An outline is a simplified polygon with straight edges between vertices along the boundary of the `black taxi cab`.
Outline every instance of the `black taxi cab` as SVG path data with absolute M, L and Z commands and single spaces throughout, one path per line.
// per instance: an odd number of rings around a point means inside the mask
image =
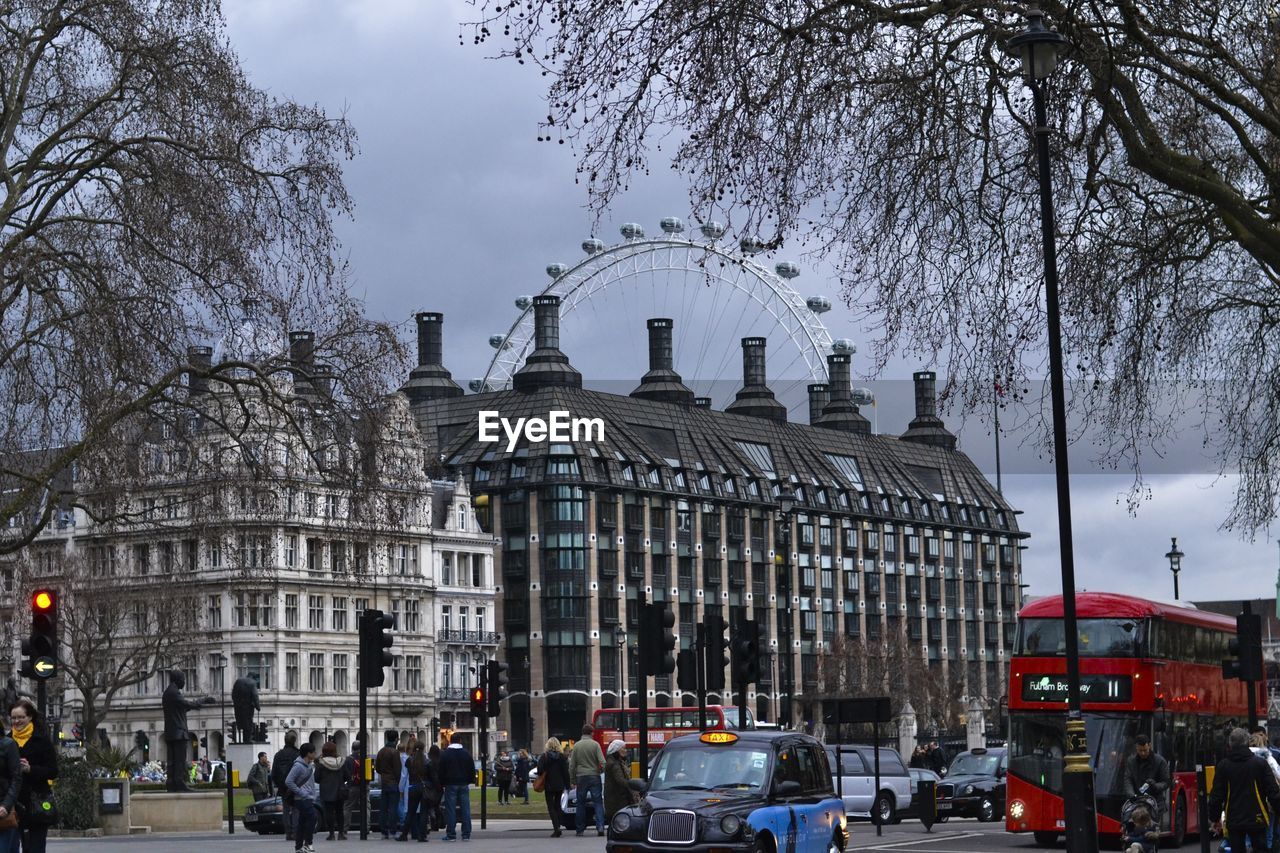
M 659 753 L 646 782 L 632 783 L 645 794 L 640 803 L 617 812 L 609 824 L 607 853 L 653 853 L 676 850 L 710 853 L 749 851 L 756 853 L 838 853 L 847 847 L 848 836 L 844 806 L 833 790 L 831 772 L 824 748 L 815 738 L 793 732 L 731 731 L 717 730 L 675 738 Z

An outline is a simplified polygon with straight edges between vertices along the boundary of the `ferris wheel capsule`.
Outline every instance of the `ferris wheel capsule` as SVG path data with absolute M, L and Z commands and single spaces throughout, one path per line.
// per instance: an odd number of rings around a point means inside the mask
M 568 265 L 561 263 L 550 263 L 545 269 L 547 274 L 554 279 L 558 278 L 568 270 Z
M 663 232 L 667 234 L 676 234 L 681 233 L 685 230 L 685 226 L 683 220 L 677 217 L 665 217 L 660 220 L 660 227 Z
M 596 238 L 590 238 L 581 242 L 581 247 L 584 252 L 589 255 L 593 255 L 598 254 L 605 249 L 605 245 L 603 241 Z
M 839 354 L 852 354 L 856 353 L 856 345 L 853 340 L 846 338 L 840 338 L 832 341 L 831 347 L 833 352 Z
M 716 240 L 723 236 L 726 229 L 724 223 L 714 220 L 710 220 L 700 226 L 700 230 L 703 236 L 711 240 Z
M 779 261 L 774 268 L 776 274 L 785 279 L 794 279 L 800 275 L 800 269 L 799 265 L 793 262 L 785 261 Z
M 815 313 L 821 314 L 830 311 L 832 306 L 830 301 L 826 296 L 815 295 L 806 299 L 806 304 L 809 309 Z
M 743 237 L 739 242 L 740 249 L 744 254 L 751 255 L 755 255 L 764 251 L 764 244 L 759 236 L 752 235 L 752 236 Z
M 644 227 L 637 223 L 624 223 L 620 228 L 620 232 L 623 237 L 628 240 L 632 240 L 641 239 L 645 237 Z
M 514 301 L 515 306 L 522 311 L 526 310 L 532 305 L 532 296 L 527 295 L 523 295 L 516 298 Z
M 502 334 L 494 334 L 489 337 L 488 342 L 491 347 L 497 350 L 500 350 L 506 348 L 506 335 Z
M 485 390 L 485 383 L 483 379 L 479 378 L 474 378 L 468 381 L 468 389 L 474 393 L 479 393 Z
M 851 397 L 853 402 L 857 405 L 861 406 L 874 404 L 875 400 L 875 396 L 871 389 L 863 387 L 852 391 Z

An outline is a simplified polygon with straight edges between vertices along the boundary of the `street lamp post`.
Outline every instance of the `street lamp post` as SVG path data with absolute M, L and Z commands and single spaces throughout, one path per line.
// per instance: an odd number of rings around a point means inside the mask
M 228 660 L 225 654 L 219 653 L 218 660 L 221 714 L 221 725 L 219 737 L 220 749 L 220 757 L 225 761 L 226 749 L 225 751 L 226 731 L 225 700 L 225 671 L 228 664 Z
M 774 561 L 782 567 L 779 578 L 784 607 L 778 611 L 785 618 L 778 636 L 782 687 L 785 697 L 781 699 L 779 725 L 784 728 L 790 728 L 792 721 L 793 676 L 791 646 L 792 619 L 791 570 L 790 558 L 792 514 L 795 504 L 795 496 L 784 486 L 778 497 L 777 502 L 780 525 L 779 530 L 779 541 L 775 544 L 781 548 Z
M 614 628 L 614 637 L 618 653 L 618 667 L 619 727 L 620 735 L 625 741 L 625 733 L 627 725 L 626 715 L 627 703 L 627 687 L 625 667 L 626 657 L 627 631 L 620 621 Z
M 1181 560 L 1184 555 L 1177 547 L 1177 541 L 1176 537 L 1171 537 L 1172 541 L 1171 550 L 1165 555 L 1169 562 L 1170 569 L 1173 575 L 1174 587 L 1174 597 L 1175 601 L 1179 600 L 1179 585 L 1178 576 L 1181 569 Z
M 1026 11 L 1027 28 L 1007 42 L 1009 50 L 1021 58 L 1024 81 L 1032 89 L 1039 179 L 1040 217 L 1043 250 L 1055 470 L 1057 495 L 1068 697 L 1063 784 L 1066 849 L 1071 853 L 1094 853 L 1098 850 L 1094 774 L 1089 765 L 1086 731 L 1081 708 L 1078 638 L 1069 480 L 1068 445 L 1065 411 L 1065 387 L 1060 320 L 1060 306 L 1050 165 L 1049 134 L 1045 101 L 1047 82 L 1057 66 L 1059 52 L 1070 45 L 1065 37 L 1044 27 L 1044 13 L 1034 5 Z

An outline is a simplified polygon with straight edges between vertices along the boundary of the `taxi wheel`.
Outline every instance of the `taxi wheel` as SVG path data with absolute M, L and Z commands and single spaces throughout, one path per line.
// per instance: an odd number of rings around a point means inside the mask
M 777 853 L 775 840 L 768 836 L 761 836 L 756 839 L 753 849 L 753 853 Z
M 840 845 L 839 833 L 838 832 L 833 835 L 828 847 L 827 853 L 843 853 L 842 848 Z
M 993 822 L 996 818 L 996 810 L 993 801 L 988 797 L 984 797 L 979 805 L 978 818 L 980 822 Z

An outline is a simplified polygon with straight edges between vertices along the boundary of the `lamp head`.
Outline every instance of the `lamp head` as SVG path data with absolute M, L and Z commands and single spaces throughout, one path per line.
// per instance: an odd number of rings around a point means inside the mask
M 790 514 L 794 508 L 796 500 L 794 495 L 789 489 L 785 489 L 779 494 L 777 502 L 779 510 L 784 516 Z
M 1027 26 L 1021 33 L 1009 39 L 1007 46 L 1009 52 L 1021 57 L 1023 76 L 1030 81 L 1044 80 L 1056 70 L 1059 53 L 1070 47 L 1070 42 L 1061 34 L 1047 29 L 1044 23 L 1044 12 L 1034 5 L 1026 11 Z
M 1171 550 L 1165 555 L 1169 562 L 1171 571 L 1176 575 L 1180 571 L 1181 565 L 1181 560 L 1184 555 L 1178 548 L 1176 537 L 1171 537 L 1172 541 Z

